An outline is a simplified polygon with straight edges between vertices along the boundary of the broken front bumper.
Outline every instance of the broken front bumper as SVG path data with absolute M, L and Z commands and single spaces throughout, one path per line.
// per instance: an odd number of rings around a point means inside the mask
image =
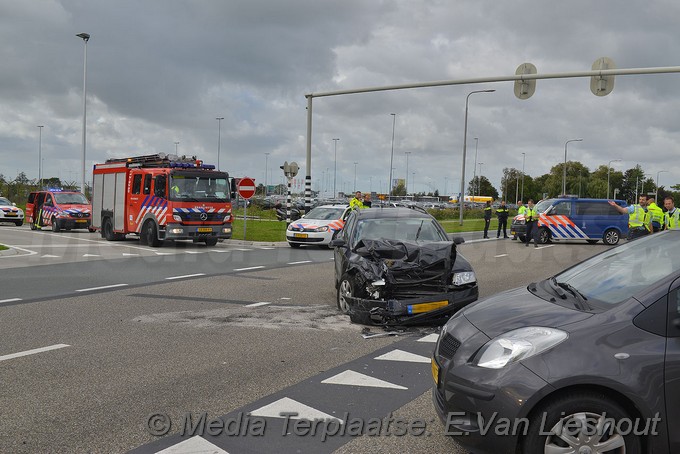
M 347 297 L 350 306 L 349 313 L 368 313 L 375 324 L 382 325 L 412 325 L 439 322 L 444 322 L 459 310 L 478 299 L 478 286 L 474 284 L 448 293 L 435 294 L 417 298 L 397 300 L 398 299 L 379 300 L 351 297 Z

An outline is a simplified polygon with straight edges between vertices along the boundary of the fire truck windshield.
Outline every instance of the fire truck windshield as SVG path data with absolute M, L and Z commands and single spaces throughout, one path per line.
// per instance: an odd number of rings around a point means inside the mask
M 87 199 L 82 193 L 57 192 L 54 195 L 57 204 L 72 204 L 89 205 L 90 202 Z
M 201 201 L 224 202 L 229 201 L 229 186 L 226 174 L 222 173 L 207 173 L 172 172 L 169 187 L 169 200 L 180 201 Z

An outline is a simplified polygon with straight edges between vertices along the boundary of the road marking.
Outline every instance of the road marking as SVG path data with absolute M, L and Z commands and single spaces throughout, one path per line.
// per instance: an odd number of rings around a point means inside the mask
M 535 248 L 536 249 L 541 249 L 553 247 L 555 245 L 546 245 L 548 246 L 543 246 Z
M 226 250 L 222 250 L 212 249 L 209 251 L 214 252 L 220 253 L 229 252 Z
M 100 255 L 96 254 L 85 254 L 81 257 L 100 257 Z
M 154 251 L 156 255 L 174 255 L 177 253 L 165 252 L 156 252 Z
M 236 248 L 232 250 L 239 251 L 252 251 L 252 249 L 244 249 L 240 248 Z
M 4 245 L 10 248 L 26 252 L 27 252 L 27 254 L 23 254 L 20 256 L 27 256 L 36 255 L 39 253 L 36 251 L 34 251 L 22 248 L 17 246 L 14 246 L 7 244 Z M 10 258 L 18 257 L 15 255 L 7 255 L 3 256 L 0 256 L 0 258 Z
M 60 256 L 45 254 L 47 255 L 42 255 L 41 258 L 59 258 Z
M 205 251 L 183 251 L 187 254 L 200 254 L 205 253 Z
M 392 351 L 382 355 L 375 358 L 377 360 L 398 361 L 420 363 L 430 363 L 431 359 L 430 358 L 397 349 L 396 349 Z
M 508 254 L 502 254 L 494 256 L 494 258 L 498 258 L 508 256 Z
M 437 333 L 433 333 L 420 339 L 416 342 L 421 342 L 436 343 L 439 337 L 439 334 Z
M 261 247 L 258 249 L 265 250 L 272 250 L 277 248 L 271 247 Z
M 277 418 L 303 419 L 312 421 L 315 420 L 333 420 L 342 425 L 343 421 L 321 411 L 286 397 L 285 397 L 270 404 L 250 412 L 250 416 L 257 416 Z M 297 415 L 281 416 L 281 413 L 297 413 Z
M 194 436 L 174 445 L 160 451 L 158 451 L 154 454 L 229 454 L 229 453 L 199 436 Z
M 255 267 L 250 267 L 235 269 L 233 270 L 234 272 L 245 271 L 251 270 L 264 268 L 264 266 L 253 266 Z
M 292 262 L 288 263 L 288 265 L 295 265 L 308 263 L 312 263 L 312 261 L 310 260 L 306 260 L 302 261 Z
M 122 253 L 123 256 L 139 256 L 139 254 L 131 253 Z
M 19 301 L 21 301 L 21 298 L 12 298 L 8 299 L 0 300 L 0 304 L 5 303 Z
M 270 302 L 259 302 L 257 303 L 250 304 L 243 306 L 246 307 L 258 307 L 262 306 L 269 305 L 272 303 Z
M 287 297 L 281 297 L 280 300 L 291 300 L 291 298 Z
M 409 388 L 399 385 L 398 385 L 373 377 L 356 372 L 351 370 L 347 370 L 327 379 L 321 381 L 321 383 L 354 386 L 367 387 L 382 388 L 406 390 Z
M 116 284 L 98 287 L 82 289 L 80 289 L 74 290 L 77 292 L 83 292 L 100 290 L 105 289 L 127 286 L 129 284 L 122 283 L 120 284 Z
M 55 344 L 55 345 L 39 348 L 34 349 L 16 353 L 0 356 L 0 361 L 2 361 L 30 355 L 58 349 L 59 349 L 71 346 L 67 344 Z
M 169 280 L 179 279 L 196 277 L 203 276 L 206 274 L 204 273 L 195 273 L 197 274 L 183 275 L 179 276 L 167 277 L 164 279 Z

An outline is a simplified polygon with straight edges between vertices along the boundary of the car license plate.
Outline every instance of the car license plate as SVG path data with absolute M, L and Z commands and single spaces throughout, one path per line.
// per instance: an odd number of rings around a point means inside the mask
M 78 223 L 84 223 L 88 222 L 87 220 L 83 219 L 79 219 L 75 221 Z
M 294 236 L 296 238 L 308 238 L 308 234 L 304 233 L 295 233 Z
M 212 228 L 210 227 L 200 227 L 196 230 L 200 233 L 212 233 Z
M 431 368 L 432 376 L 436 385 L 438 386 L 439 382 L 439 367 L 436 362 L 434 358 L 431 358 Z
M 428 312 L 448 305 L 448 301 L 438 301 L 436 302 L 424 303 L 412 305 L 407 306 L 408 312 L 410 314 L 414 314 Z
M 19 215 L 15 213 L 6 213 L 5 215 L 8 217 L 16 217 Z

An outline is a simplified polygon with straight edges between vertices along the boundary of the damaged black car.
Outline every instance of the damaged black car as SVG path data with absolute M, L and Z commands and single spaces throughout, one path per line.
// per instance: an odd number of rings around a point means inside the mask
M 462 237 L 452 241 L 438 222 L 424 210 L 393 207 L 356 210 L 350 215 L 340 236 L 330 243 L 334 247 L 335 279 L 338 309 L 342 312 L 348 314 L 352 322 L 369 325 L 402 326 L 418 324 L 443 324 L 457 311 L 478 299 L 478 288 L 475 274 L 470 264 L 457 250 L 456 243 L 462 243 Z

